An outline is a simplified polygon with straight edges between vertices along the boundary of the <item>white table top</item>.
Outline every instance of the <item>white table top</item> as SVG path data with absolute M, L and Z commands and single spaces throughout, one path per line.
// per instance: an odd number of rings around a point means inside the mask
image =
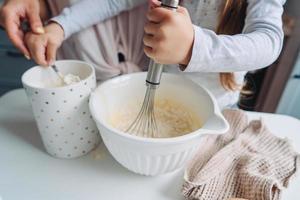
M 105 155 L 97 161 L 92 154 L 76 159 L 66 160 L 53 158 L 46 153 L 44 149 L 27 99 L 23 90 L 17 90 L 7 94 L 0 98 L 0 199 L 5 200 L 94 200 L 104 199 L 111 200 L 117 199 L 132 200 L 174 200 L 183 199 L 180 193 L 181 187 L 183 180 L 183 170 L 157 177 L 144 177 L 130 172 L 122 167 L 104 150 Z M 300 153 L 300 121 L 287 116 L 258 113 L 249 113 L 250 119 L 256 119 L 263 117 L 271 131 L 281 137 L 286 137 L 291 139 L 296 150 Z M 291 181 L 288 189 L 284 190 L 282 200 L 289 200 L 300 199 L 300 177 L 298 176 Z

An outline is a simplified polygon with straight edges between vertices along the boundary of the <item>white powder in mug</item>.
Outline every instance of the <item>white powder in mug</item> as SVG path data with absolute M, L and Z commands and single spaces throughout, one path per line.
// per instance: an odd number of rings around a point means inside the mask
M 69 85 L 77 83 L 81 81 L 80 77 L 72 74 L 66 74 L 68 75 L 64 76 L 64 83 L 65 85 Z
M 155 113 L 156 121 L 158 129 L 158 138 L 167 138 L 181 136 L 192 132 L 200 128 L 201 128 L 202 124 L 200 118 L 192 110 L 185 106 L 181 103 L 174 101 L 176 100 L 164 99 L 160 99 L 155 102 Z M 126 108 L 119 110 L 111 116 L 110 121 L 111 125 L 117 129 L 123 131 L 124 133 L 135 119 L 138 114 L 140 107 L 135 106 L 131 105 L 132 106 L 126 106 Z
M 64 76 L 63 75 L 63 80 L 57 77 L 54 78 L 56 79 L 51 79 L 50 77 L 50 79 L 43 82 L 44 86 L 44 87 L 49 88 L 53 88 L 66 86 L 71 85 L 77 83 L 81 81 L 80 77 L 72 74 L 68 74 Z

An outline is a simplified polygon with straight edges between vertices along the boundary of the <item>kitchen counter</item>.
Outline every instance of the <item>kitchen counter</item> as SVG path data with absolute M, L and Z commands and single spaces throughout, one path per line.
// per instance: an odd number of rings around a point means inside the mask
M 100 158 L 96 159 L 94 152 L 77 159 L 66 160 L 54 158 L 48 155 L 44 149 L 35 123 L 31 109 L 25 94 L 24 90 L 20 89 L 8 93 L 0 98 L 0 200 L 96 200 L 103 199 L 112 200 L 116 199 L 131 200 L 178 200 L 183 199 L 180 193 L 183 177 L 183 170 L 156 177 L 146 177 L 134 174 L 121 166 L 111 157 L 103 145 L 99 147 Z M 248 112 L 249 119 L 254 119 L 263 118 L 271 131 L 280 137 L 286 137 L 290 139 L 293 144 L 295 149 L 300 153 L 300 121 L 291 117 L 280 115 Z M 282 199 L 287 200 L 300 199 L 300 177 L 298 176 L 291 181 L 288 189 L 284 190 Z

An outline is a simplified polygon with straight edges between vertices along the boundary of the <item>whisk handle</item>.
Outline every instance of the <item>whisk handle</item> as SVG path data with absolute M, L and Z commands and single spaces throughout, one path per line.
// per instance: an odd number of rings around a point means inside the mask
M 163 64 L 156 63 L 152 60 L 150 60 L 150 62 L 147 75 L 146 83 L 149 87 L 149 85 L 155 88 L 160 84 L 160 82 L 163 70 Z
M 179 4 L 179 0 L 162 0 L 161 3 L 161 7 L 162 7 L 175 11 L 177 10 Z
M 161 78 L 163 70 L 163 64 L 156 63 L 152 60 L 150 60 L 150 62 L 147 75 L 146 84 L 154 88 L 158 87 L 158 86 L 160 83 Z M 163 7 L 170 10 L 176 11 L 178 7 L 179 3 L 179 0 L 162 0 L 161 3 L 161 7 Z

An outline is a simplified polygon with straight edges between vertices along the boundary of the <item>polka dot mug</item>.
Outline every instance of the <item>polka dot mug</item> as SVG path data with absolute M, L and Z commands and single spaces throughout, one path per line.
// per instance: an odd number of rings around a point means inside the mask
M 92 65 L 84 62 L 72 60 L 63 60 L 55 63 L 60 72 L 65 75 L 72 74 L 80 77 L 80 82 L 65 86 L 56 86 L 58 77 L 52 68 L 48 67 L 47 68 L 37 66 L 30 69 L 23 74 L 22 80 L 26 93 L 31 104 L 41 137 L 47 152 L 53 156 L 61 158 L 75 158 L 86 154 L 96 147 L 100 141 L 100 136 L 89 110 L 89 97 L 91 92 L 96 86 L 95 70 Z

